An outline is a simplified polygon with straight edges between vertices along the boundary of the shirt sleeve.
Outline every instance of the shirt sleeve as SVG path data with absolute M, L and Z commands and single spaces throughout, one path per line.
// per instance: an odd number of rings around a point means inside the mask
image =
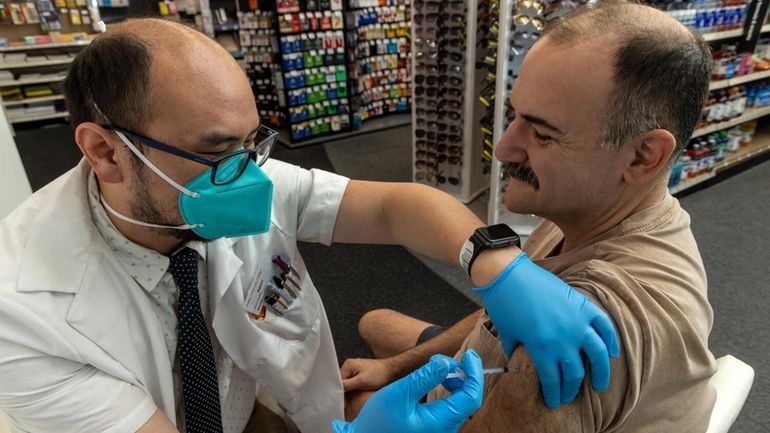
M 14 343 L 0 340 L 0 408 L 6 415 L 13 431 L 28 432 L 53 432 L 62 433 L 107 432 L 112 433 L 135 432 L 147 422 L 157 409 L 151 397 L 141 389 L 98 370 L 93 366 L 62 358 L 54 357 Z
M 322 243 L 327 245 L 331 245 L 338 213 L 349 179 L 333 173 L 317 169 L 308 170 L 275 160 L 270 160 L 265 165 L 265 170 L 274 182 L 274 206 L 281 206 L 279 218 L 293 219 L 296 226 L 296 238 L 301 241 Z M 288 231 L 293 232 L 288 221 L 278 221 L 279 226 Z

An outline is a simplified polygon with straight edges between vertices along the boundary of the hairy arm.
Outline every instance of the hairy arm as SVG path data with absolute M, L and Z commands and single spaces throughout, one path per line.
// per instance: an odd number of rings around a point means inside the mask
M 333 241 L 345 243 L 389 244 L 401 245 L 436 259 L 458 265 L 459 254 L 463 244 L 473 233 L 475 229 L 486 225 L 475 214 L 455 198 L 435 188 L 418 184 L 357 181 L 351 180 L 346 188 L 335 225 Z M 514 259 L 522 252 L 518 248 L 512 247 L 481 254 L 474 265 L 472 279 L 475 286 L 483 286 L 489 283 Z
M 520 345 L 508 363 L 509 367 L 517 369 L 517 371 L 486 378 L 486 390 L 484 402 L 481 408 L 462 429 L 462 433 L 491 433 L 504 431 L 510 433 L 583 433 L 582 411 L 584 392 L 589 390 L 585 382 L 581 392 L 572 404 L 562 405 L 559 409 L 551 410 L 545 404 L 541 395 L 540 382 L 532 362 L 525 350 Z

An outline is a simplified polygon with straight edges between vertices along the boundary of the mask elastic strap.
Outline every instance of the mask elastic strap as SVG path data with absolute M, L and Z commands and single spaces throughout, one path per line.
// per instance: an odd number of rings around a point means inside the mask
M 106 201 L 100 193 L 100 201 L 107 211 L 116 217 L 124 221 L 134 224 L 147 227 L 156 228 L 167 229 L 186 230 L 203 227 L 203 224 L 187 224 L 176 226 L 161 225 L 148 223 L 135 220 L 125 216 L 119 213 L 110 206 Z
M 201 195 L 186 188 L 179 184 L 173 179 L 170 178 L 157 167 L 141 152 L 134 145 L 121 131 L 115 131 L 115 132 L 137 158 L 141 159 L 143 163 L 147 164 L 148 167 L 164 180 L 184 194 L 194 198 L 200 197 Z
M 113 130 L 118 136 L 128 147 L 132 152 L 135 155 L 155 173 L 165 181 L 184 194 L 196 199 L 200 197 L 200 194 L 192 191 L 181 185 L 169 177 L 153 164 L 145 155 L 141 153 L 125 135 L 119 131 Z M 109 123 L 111 123 L 109 119 L 103 113 L 91 96 L 92 103 L 97 113 Z
M 199 198 L 200 194 L 192 191 L 181 185 L 172 179 L 155 166 L 144 154 L 142 154 L 124 134 L 118 131 L 114 131 L 136 156 L 161 178 L 181 192 L 193 198 Z

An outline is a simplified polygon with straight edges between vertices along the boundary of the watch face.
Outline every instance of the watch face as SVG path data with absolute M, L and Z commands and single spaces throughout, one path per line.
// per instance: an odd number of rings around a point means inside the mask
M 497 224 L 492 226 L 484 227 L 479 229 L 488 240 L 493 241 L 509 239 L 514 238 L 518 238 L 518 236 L 508 225 L 504 224 Z

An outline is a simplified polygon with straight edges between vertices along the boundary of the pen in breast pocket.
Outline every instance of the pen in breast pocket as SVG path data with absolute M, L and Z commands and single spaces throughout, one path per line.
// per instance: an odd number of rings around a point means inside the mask
M 484 376 L 488 375 L 506 373 L 514 371 L 518 371 L 515 369 L 511 369 L 508 367 L 503 367 L 499 368 L 492 368 L 484 369 L 483 372 Z M 447 379 L 458 378 L 464 381 L 467 380 L 467 376 L 463 370 L 459 368 L 455 368 L 454 372 L 447 374 Z

